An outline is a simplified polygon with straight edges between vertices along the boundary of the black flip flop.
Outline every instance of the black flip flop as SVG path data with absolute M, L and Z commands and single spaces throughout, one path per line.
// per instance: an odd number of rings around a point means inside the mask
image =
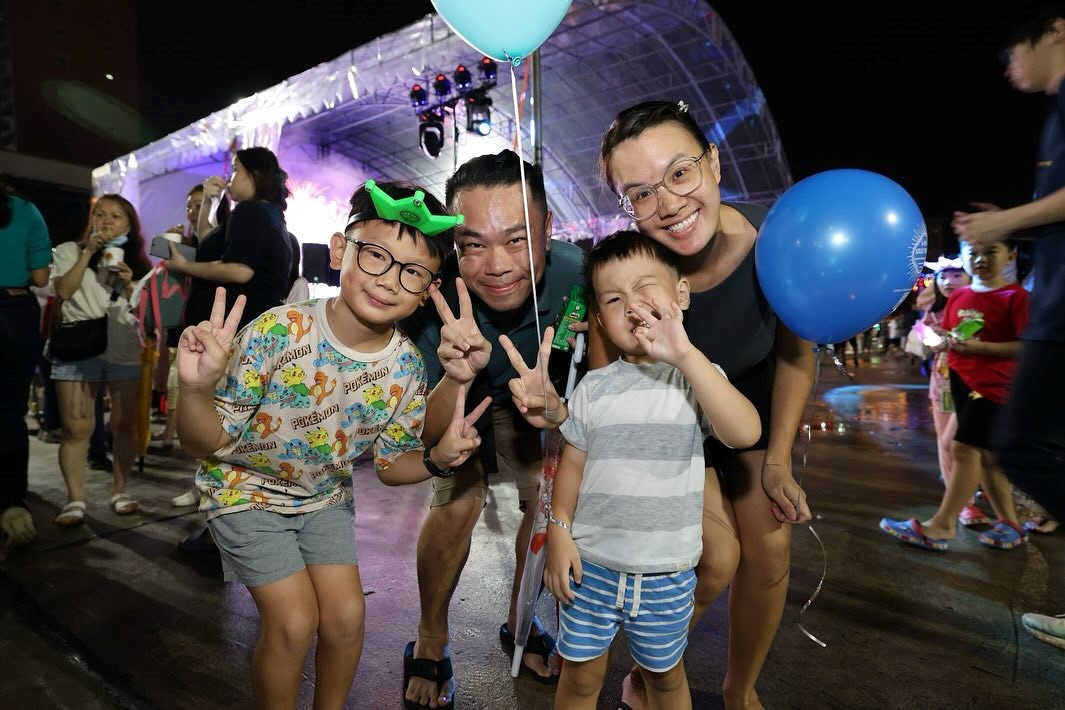
M 408 642 L 404 652 L 402 689 L 405 710 L 424 710 L 430 706 L 422 705 L 406 699 L 405 695 L 412 676 L 428 680 L 436 684 L 440 688 L 454 677 L 450 657 L 437 661 L 429 659 L 417 659 L 413 657 L 415 642 Z M 440 706 L 440 710 L 454 710 L 455 694 L 452 694 L 450 702 L 445 706 Z
M 540 634 L 534 635 L 530 632 L 526 645 L 522 653 L 534 653 L 542 658 L 545 666 L 549 667 L 549 658 L 555 649 L 555 640 L 539 624 L 533 621 Z M 512 657 L 515 649 L 515 640 L 506 623 L 500 626 L 499 632 L 500 640 L 505 651 Z M 560 675 L 554 675 L 544 677 L 524 664 L 522 659 L 521 670 L 526 672 L 539 682 L 546 685 L 557 685 Z

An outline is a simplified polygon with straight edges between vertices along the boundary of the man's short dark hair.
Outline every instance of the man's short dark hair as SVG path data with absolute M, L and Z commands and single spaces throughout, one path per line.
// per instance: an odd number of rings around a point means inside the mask
M 1053 23 L 1056 19 L 1065 19 L 1065 3 L 1055 2 L 1041 5 L 1033 12 L 1025 16 L 1025 19 L 1014 25 L 1012 30 L 1007 34 L 1003 49 L 1007 51 L 1018 45 L 1025 44 L 1033 46 L 1051 30 Z
M 521 169 L 518 156 L 514 151 L 507 149 L 493 155 L 484 155 L 473 158 L 465 163 L 447 180 L 445 190 L 445 199 L 448 209 L 452 211 L 457 193 L 465 189 L 503 187 L 521 184 Z M 525 161 L 524 166 L 526 182 L 533 202 L 546 215 L 548 211 L 546 192 L 542 168 Z
M 584 275 L 589 292 L 595 297 L 595 290 L 593 282 L 594 274 L 609 263 L 643 255 L 661 263 L 679 277 L 679 259 L 677 255 L 653 239 L 637 231 L 623 230 L 614 233 L 597 242 L 585 256 L 584 265 Z

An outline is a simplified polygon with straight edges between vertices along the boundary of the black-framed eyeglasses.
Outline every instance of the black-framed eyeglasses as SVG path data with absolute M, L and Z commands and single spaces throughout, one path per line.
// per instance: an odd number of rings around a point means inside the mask
M 659 204 L 658 189 L 663 187 L 672 194 L 683 197 L 697 190 L 702 184 L 703 176 L 698 164 L 710 150 L 709 146 L 697 157 L 688 157 L 679 159 L 670 164 L 664 173 L 661 181 L 653 185 L 643 184 L 630 187 L 619 198 L 618 205 L 624 212 L 638 221 L 646 220 L 657 212 Z
M 399 264 L 399 284 L 405 290 L 413 294 L 420 294 L 427 290 L 437 275 L 425 267 L 415 263 L 406 263 L 400 262 L 386 249 L 379 245 L 362 241 L 345 235 L 345 240 L 353 244 L 357 248 L 356 262 L 360 269 L 368 275 L 378 276 L 387 273 L 394 265 Z

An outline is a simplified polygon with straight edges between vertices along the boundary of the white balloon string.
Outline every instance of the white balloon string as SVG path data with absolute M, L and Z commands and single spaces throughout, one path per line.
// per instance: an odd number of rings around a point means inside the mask
M 845 376 L 852 381 L 854 380 L 854 376 L 846 367 L 845 363 L 840 359 L 839 355 L 836 351 L 834 345 L 827 345 L 825 347 L 828 351 L 837 369 Z M 855 349 L 855 356 L 856 362 L 858 356 L 856 348 Z
M 802 488 L 808 460 L 808 454 L 812 441 L 812 409 L 819 393 L 820 373 L 822 358 L 826 346 L 819 345 L 814 348 L 816 354 L 813 386 L 811 394 L 811 418 L 805 426 L 805 433 L 801 456 L 801 466 L 798 478 L 798 484 Z M 808 631 L 803 625 L 801 620 L 803 615 L 818 596 L 827 576 L 827 551 L 812 523 L 807 527 L 821 548 L 822 556 L 822 570 L 821 577 L 810 596 L 799 611 L 797 625 L 804 635 L 824 649 L 828 645 Z M 836 365 L 847 375 L 846 371 L 837 358 Z M 827 346 L 831 355 L 835 358 L 831 346 Z
M 516 77 L 516 68 L 517 62 L 510 62 L 510 68 L 512 93 L 517 141 L 522 195 L 522 201 L 525 223 L 527 251 L 529 262 L 529 275 L 532 286 L 532 293 L 537 339 L 538 345 L 543 333 L 540 321 L 537 288 L 537 276 L 535 272 L 533 253 L 533 243 L 528 205 L 528 192 L 524 167 L 524 154 L 521 130 L 521 116 Z M 541 369 L 543 391 L 546 395 L 547 383 L 547 362 L 539 362 L 539 346 L 537 346 L 537 361 Z M 544 403 L 546 409 L 546 397 Z

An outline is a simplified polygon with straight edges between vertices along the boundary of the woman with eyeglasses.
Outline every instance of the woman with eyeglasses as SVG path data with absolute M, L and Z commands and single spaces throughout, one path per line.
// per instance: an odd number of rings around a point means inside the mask
M 717 145 L 710 144 L 683 104 L 654 101 L 632 106 L 620 112 L 601 141 L 602 176 L 638 229 L 680 256 L 682 274 L 691 284 L 691 306 L 684 320 L 691 341 L 727 374 L 730 380 L 759 410 L 763 437 L 750 449 L 729 450 L 711 437 L 704 442 L 707 470 L 704 505 L 703 540 L 692 626 L 725 588 L 730 586 L 728 667 L 722 688 L 725 708 L 761 708 L 755 685 L 781 619 L 788 587 L 790 526 L 811 519 L 805 495 L 792 473 L 792 446 L 812 384 L 814 364 L 812 347 L 779 322 L 763 295 L 755 270 L 755 244 L 766 209 L 758 205 L 720 202 L 721 163 Z M 623 700 L 636 709 L 647 704 L 638 667 L 624 681 Z M 590 367 L 602 366 L 613 358 L 592 319 Z

